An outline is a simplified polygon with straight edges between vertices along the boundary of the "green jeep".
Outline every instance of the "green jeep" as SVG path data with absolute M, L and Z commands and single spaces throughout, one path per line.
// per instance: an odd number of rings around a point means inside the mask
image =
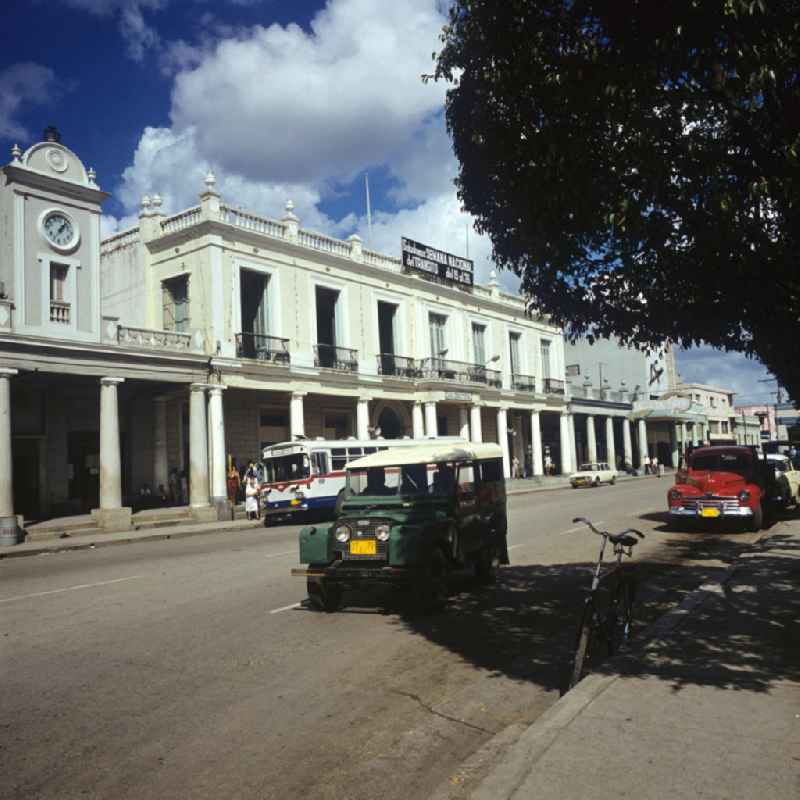
M 482 583 L 494 580 L 497 564 L 508 564 L 506 498 L 501 447 L 495 444 L 471 444 L 459 442 L 435 442 L 406 448 L 389 448 L 347 464 L 346 497 L 334 522 L 304 527 L 300 533 L 300 562 L 309 567 L 292 570 L 292 574 L 306 577 L 310 602 L 316 610 L 337 611 L 345 589 L 387 583 L 410 588 L 412 599 L 419 610 L 429 611 L 441 607 L 446 600 L 449 576 L 452 570 L 471 569 Z

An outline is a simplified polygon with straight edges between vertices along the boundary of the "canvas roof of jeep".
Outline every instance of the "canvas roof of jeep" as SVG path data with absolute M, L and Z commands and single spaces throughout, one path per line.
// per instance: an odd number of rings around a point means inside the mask
M 455 461 L 466 461 L 503 458 L 503 452 L 499 444 L 487 443 L 458 443 L 442 441 L 442 442 L 395 449 L 390 448 L 355 460 L 346 465 L 346 469 L 364 469 L 374 467 L 394 466 L 425 463 L 437 463 Z

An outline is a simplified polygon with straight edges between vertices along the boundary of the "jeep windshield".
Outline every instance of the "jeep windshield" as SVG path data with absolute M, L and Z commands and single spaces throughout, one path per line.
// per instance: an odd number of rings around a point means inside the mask
M 689 466 L 690 470 L 695 471 L 725 472 L 737 474 L 745 477 L 752 471 L 752 461 L 748 455 L 737 453 L 724 453 L 713 453 L 697 454 L 692 458 Z
M 411 465 L 376 467 L 348 470 L 348 487 L 352 497 L 400 496 L 407 497 L 422 497 L 452 494 L 455 489 L 455 480 L 453 467 L 443 464 L 432 465 L 420 464 Z

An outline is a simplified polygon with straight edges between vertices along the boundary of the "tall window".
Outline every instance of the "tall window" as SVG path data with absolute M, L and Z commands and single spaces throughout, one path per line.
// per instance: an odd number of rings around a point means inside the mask
M 520 333 L 510 333 L 509 339 L 510 355 L 510 368 L 512 375 L 520 374 Z
M 472 323 L 472 338 L 474 363 L 481 366 L 486 365 L 485 336 L 485 326 L 477 323 Z
M 550 348 L 551 342 L 548 340 L 542 339 L 540 343 L 541 366 L 542 372 L 542 377 L 545 381 L 551 377 Z
M 263 336 L 270 333 L 268 294 L 269 276 L 255 271 L 243 269 L 240 272 L 240 295 L 242 318 L 242 332 Z
M 445 330 L 447 320 L 446 316 L 430 312 L 429 316 L 431 355 L 434 358 L 442 358 L 446 357 Z
M 189 332 L 190 321 L 189 312 L 189 297 L 188 290 L 189 276 L 185 275 L 162 281 L 163 330 L 184 333 Z
M 50 297 L 51 301 L 62 302 L 66 302 L 66 283 L 68 271 L 68 266 L 63 264 L 51 263 L 50 268 Z

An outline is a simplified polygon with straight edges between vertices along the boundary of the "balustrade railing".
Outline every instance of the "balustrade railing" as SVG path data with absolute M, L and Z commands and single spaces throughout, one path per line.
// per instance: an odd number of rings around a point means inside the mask
M 511 378 L 512 389 L 516 391 L 531 393 L 535 393 L 536 389 L 535 377 L 530 375 L 526 375 L 514 373 Z
M 70 324 L 70 304 L 67 302 L 52 300 L 50 302 L 50 321 L 59 324 Z
M 298 233 L 298 243 L 303 246 L 323 252 L 329 253 L 346 258 L 351 258 L 351 247 L 349 243 L 324 235 L 301 229 Z
M 201 206 L 196 206 L 166 218 L 161 223 L 162 233 L 166 234 L 171 233 L 185 229 L 197 224 L 201 221 Z
M 499 370 L 490 369 L 482 365 L 472 363 L 456 361 L 435 357 L 423 359 L 421 363 L 421 373 L 425 378 L 464 383 L 473 383 L 484 384 L 496 388 L 502 388 L 502 376 Z
M 236 334 L 236 357 L 250 358 L 273 363 L 286 364 L 290 363 L 289 339 L 247 332 Z
M 358 351 L 354 349 L 319 343 L 314 346 L 314 363 L 316 367 L 320 367 L 351 372 L 358 372 Z
M 228 206 L 222 205 L 220 209 L 220 217 L 222 222 L 247 230 L 280 239 L 286 238 L 286 228 L 282 222 L 261 216 Z
M 101 257 L 114 251 L 134 244 L 139 241 L 139 228 L 137 227 L 116 234 L 106 239 L 101 242 Z
M 565 381 L 551 378 L 544 378 L 544 390 L 546 394 L 559 395 L 565 395 Z
M 149 348 L 154 348 L 178 351 L 191 351 L 192 341 L 191 334 L 179 332 L 128 327 L 119 325 L 117 329 L 117 337 L 119 344 Z
M 413 379 L 421 377 L 421 371 L 415 359 L 393 354 L 380 354 L 377 356 L 378 368 L 378 374 L 389 376 Z
M 388 269 L 397 272 L 402 271 L 402 263 L 400 258 L 387 255 L 370 250 L 364 249 L 362 254 L 364 263 L 373 266 Z

